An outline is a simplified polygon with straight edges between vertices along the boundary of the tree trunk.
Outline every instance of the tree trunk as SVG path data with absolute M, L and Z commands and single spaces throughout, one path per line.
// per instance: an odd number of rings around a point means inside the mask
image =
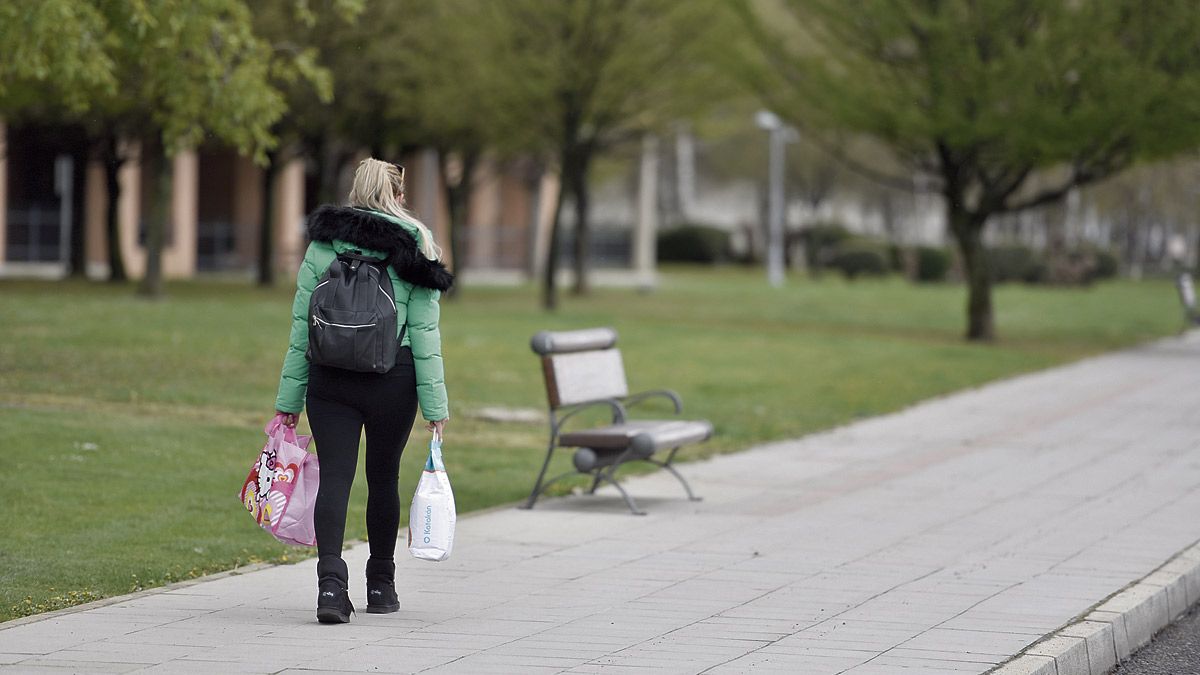
M 557 310 L 558 297 L 556 287 L 559 256 L 561 214 L 566 194 L 570 188 L 566 177 L 573 163 L 572 154 L 568 149 L 562 152 L 561 173 L 553 218 L 550 225 L 550 233 L 549 242 L 546 254 L 546 262 L 544 272 L 542 302 L 544 309 L 551 311 Z
M 983 228 L 987 218 L 956 208 L 951 199 L 947 209 L 948 222 L 958 244 L 962 256 L 968 289 L 967 315 L 968 323 L 966 338 L 972 341 L 991 341 L 995 339 L 993 307 L 991 293 L 992 282 L 982 238 Z
M 338 193 L 338 185 L 341 168 L 350 155 L 342 150 L 340 144 L 335 141 L 326 141 L 321 156 L 318 177 L 318 204 L 342 204 L 342 198 Z
M 574 244 L 574 280 L 573 295 L 586 295 L 590 291 L 589 274 L 590 231 L 588 217 L 588 209 L 589 205 L 587 183 L 587 175 L 590 162 L 590 151 L 584 149 L 579 151 L 576 161 L 572 163 L 573 170 L 571 175 L 564 174 L 564 180 L 570 179 L 576 215 L 576 234 Z
M 139 295 L 153 299 L 160 299 L 164 294 L 162 255 L 165 239 L 165 233 L 171 214 L 172 174 L 172 158 L 168 155 L 163 155 L 161 168 L 155 182 L 155 215 L 146 221 L 146 264 L 145 273 L 139 287 Z
M 268 164 L 262 169 L 262 203 L 260 217 L 257 282 L 260 287 L 271 287 L 275 284 L 274 261 L 274 246 L 273 227 L 275 207 L 274 192 L 273 188 L 279 168 L 280 152 L 268 152 L 267 158 Z
M 115 134 L 110 134 L 103 142 L 102 154 L 105 173 L 107 197 L 105 224 L 107 236 L 107 254 L 109 269 L 109 282 L 120 283 L 127 281 L 127 276 L 120 245 L 118 211 L 121 189 L 119 173 L 126 159 L 119 153 L 118 142 Z
M 439 160 L 442 165 L 442 176 L 449 214 L 450 226 L 449 246 L 455 273 L 459 273 L 466 268 L 466 252 L 467 219 L 472 188 L 472 176 L 480 154 L 477 149 L 469 149 L 461 153 L 461 174 L 457 183 L 452 185 L 446 170 L 446 160 L 451 155 L 447 152 L 439 152 Z M 461 294 L 461 285 L 455 285 L 445 297 L 453 299 Z

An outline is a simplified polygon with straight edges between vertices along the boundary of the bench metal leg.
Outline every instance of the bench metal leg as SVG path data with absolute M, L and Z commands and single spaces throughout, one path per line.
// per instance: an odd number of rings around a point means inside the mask
M 544 484 L 543 480 L 548 469 L 556 443 L 556 435 L 552 435 L 546 457 L 540 471 L 534 487 L 525 504 L 519 507 L 525 509 L 531 509 L 540 494 L 546 486 L 558 479 L 558 477 Z
M 643 516 L 647 514 L 639 508 L 630 494 L 610 475 L 606 475 L 602 472 L 597 476 L 602 478 L 618 490 L 633 515 Z
M 691 501 L 702 501 L 702 497 L 696 496 L 691 489 L 689 484 L 679 472 L 671 465 L 677 451 L 681 448 L 677 447 L 671 450 L 664 462 L 659 462 L 649 458 L 646 460 L 670 472 L 681 484 L 684 488 L 688 498 Z
M 593 477 L 593 480 L 591 485 L 586 494 L 594 494 L 602 480 L 601 471 L 597 471 Z

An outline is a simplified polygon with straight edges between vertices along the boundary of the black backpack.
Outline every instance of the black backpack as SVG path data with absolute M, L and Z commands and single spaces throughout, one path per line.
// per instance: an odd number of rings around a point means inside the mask
M 309 309 L 309 336 L 307 358 L 311 363 L 360 372 L 386 373 L 395 365 L 403 328 L 397 338 L 397 311 L 392 284 L 387 272 L 387 262 L 353 253 L 341 253 L 329 267 L 311 294 Z

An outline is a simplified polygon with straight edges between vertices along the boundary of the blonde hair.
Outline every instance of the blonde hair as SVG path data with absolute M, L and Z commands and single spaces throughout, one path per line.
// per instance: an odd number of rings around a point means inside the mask
M 404 177 L 398 165 L 368 157 L 360 162 L 354 175 L 353 186 L 348 199 L 351 206 L 368 209 L 387 214 L 412 224 L 419 232 L 418 245 L 423 255 L 430 260 L 440 260 L 442 253 L 441 248 L 437 245 L 429 228 L 403 206 L 399 195 L 404 191 Z

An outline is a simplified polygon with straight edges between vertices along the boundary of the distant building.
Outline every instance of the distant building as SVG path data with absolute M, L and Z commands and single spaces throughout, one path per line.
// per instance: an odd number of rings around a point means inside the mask
M 171 157 L 169 212 L 162 266 L 166 278 L 183 279 L 206 273 L 249 274 L 257 267 L 263 199 L 274 199 L 272 234 L 276 270 L 282 275 L 294 274 L 306 245 L 303 226 L 305 214 L 317 206 L 304 159 L 291 160 L 277 172 L 273 185 L 265 187 L 263 170 L 250 159 L 224 147 L 204 146 Z M 105 169 L 78 128 L 34 125 L 6 125 L 0 121 L 0 276 L 62 277 L 70 267 L 72 243 L 82 244 L 83 270 L 89 278 L 107 278 L 109 271 L 106 219 L 108 200 Z M 518 282 L 541 275 L 558 188 L 557 176 L 532 160 L 501 160 L 485 157 L 474 170 L 465 226 L 451 246 L 448 208 L 437 153 L 426 149 L 405 157 L 408 206 L 432 229 L 449 259 L 457 250 L 468 282 Z M 123 142 L 129 159 L 119 170 L 118 232 L 124 265 L 130 278 L 140 278 L 145 268 L 144 224 L 159 212 L 153 200 L 166 157 L 155 141 L 130 139 Z M 338 194 L 347 193 L 355 161 L 344 167 Z M 653 251 L 640 255 L 645 275 L 652 275 Z M 625 255 L 615 264 L 627 268 L 634 260 Z M 630 281 L 627 273 L 616 275 L 616 279 Z

